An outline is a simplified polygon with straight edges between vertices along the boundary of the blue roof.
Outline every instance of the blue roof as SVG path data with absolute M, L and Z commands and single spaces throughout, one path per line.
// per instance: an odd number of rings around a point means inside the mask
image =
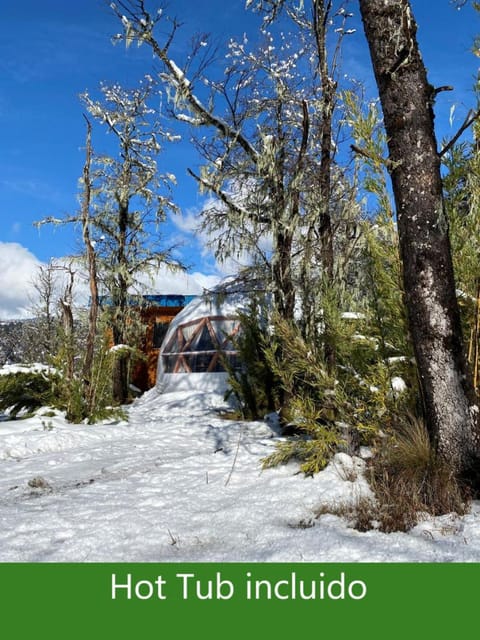
M 147 306 L 170 307 L 183 307 L 199 296 L 193 295 L 167 294 L 149 294 L 147 295 L 132 295 L 128 297 L 128 304 L 131 306 Z M 100 296 L 99 301 L 100 305 L 107 306 L 111 306 L 113 303 L 111 296 Z
M 154 294 L 148 295 L 141 296 L 144 302 L 148 302 L 152 305 L 168 307 L 185 306 L 197 297 L 199 296 L 194 295 L 188 295 L 166 294 Z

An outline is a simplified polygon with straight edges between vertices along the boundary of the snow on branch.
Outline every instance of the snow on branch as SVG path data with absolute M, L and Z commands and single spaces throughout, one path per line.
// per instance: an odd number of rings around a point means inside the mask
M 211 181 L 207 180 L 205 177 L 201 177 L 194 173 L 191 169 L 187 169 L 188 173 L 205 189 L 215 194 L 229 209 L 234 211 L 239 214 L 243 218 L 251 217 L 250 212 L 239 204 L 235 202 L 220 188 Z
M 164 66 L 164 71 L 160 74 L 160 78 L 175 91 L 175 105 L 181 104 L 187 106 L 193 113 L 195 117 L 191 120 L 190 124 L 213 127 L 223 136 L 238 143 L 256 164 L 258 156 L 256 149 L 242 133 L 223 119 L 212 112 L 198 97 L 193 91 L 191 82 L 179 65 L 169 55 L 169 49 L 180 24 L 175 20 L 170 20 L 172 26 L 164 44 L 160 44 L 153 33 L 154 27 L 163 15 L 159 14 L 154 20 L 146 10 L 142 0 L 138 0 L 134 2 L 117 2 L 110 6 L 122 23 L 124 30 L 123 39 L 128 43 L 131 38 L 139 40 L 150 46 L 154 54 Z M 125 21 L 124 13 L 128 8 L 128 16 Z M 180 119 L 185 120 L 184 115 Z

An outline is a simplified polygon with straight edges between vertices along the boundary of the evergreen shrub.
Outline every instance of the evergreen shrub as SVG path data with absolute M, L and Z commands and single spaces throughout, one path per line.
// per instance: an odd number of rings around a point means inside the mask
M 223 364 L 229 375 L 229 389 L 226 395 L 227 400 L 232 394 L 236 399 L 239 410 L 243 418 L 254 420 L 263 418 L 267 413 L 275 411 L 278 407 L 281 400 L 280 381 L 273 371 L 266 357 L 266 350 L 271 338 L 269 328 L 265 316 L 264 306 L 259 300 L 253 299 L 247 311 L 238 313 L 241 330 L 232 340 L 237 354 L 236 364 L 224 358 Z
M 61 377 L 56 373 L 47 371 L 31 371 L 21 371 L 0 375 L 0 411 L 6 412 L 10 417 L 15 418 L 21 413 L 28 415 L 43 406 L 58 406 L 58 385 Z

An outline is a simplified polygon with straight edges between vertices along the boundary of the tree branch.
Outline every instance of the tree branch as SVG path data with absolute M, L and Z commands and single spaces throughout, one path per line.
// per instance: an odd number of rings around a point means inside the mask
M 163 64 L 166 71 L 162 76 L 164 81 L 172 85 L 174 89 L 180 92 L 182 98 L 193 112 L 199 117 L 203 124 L 214 127 L 221 135 L 237 142 L 250 157 L 255 164 L 258 159 L 258 154 L 255 148 L 245 136 L 238 130 L 230 126 L 226 121 L 212 113 L 200 100 L 193 91 L 191 82 L 184 74 L 183 70 L 167 54 L 179 23 L 174 21 L 172 31 L 165 45 L 161 46 L 153 34 L 153 29 L 158 19 L 153 20 L 146 10 L 142 0 L 138 0 L 129 11 L 132 21 L 129 26 L 132 30 L 132 35 L 140 42 L 144 42 L 149 45 L 155 55 Z M 122 15 L 113 3 L 111 8 L 124 25 Z M 128 2 L 119 2 L 120 6 L 124 7 L 128 6 Z
M 480 117 L 480 109 L 476 111 L 470 110 L 465 119 L 461 127 L 453 137 L 442 149 L 439 153 L 440 158 L 444 156 L 454 145 L 465 131 Z
M 187 171 L 196 181 L 206 189 L 210 191 L 216 195 L 228 208 L 233 210 L 241 216 L 245 216 L 246 211 L 234 203 L 227 195 L 227 194 L 211 182 L 201 177 L 196 174 L 188 167 Z
M 383 164 L 390 170 L 394 168 L 394 163 L 389 159 L 383 158 L 382 156 L 378 156 L 371 153 L 365 149 L 354 144 L 351 144 L 350 147 L 352 151 L 358 155 L 362 156 L 377 163 Z

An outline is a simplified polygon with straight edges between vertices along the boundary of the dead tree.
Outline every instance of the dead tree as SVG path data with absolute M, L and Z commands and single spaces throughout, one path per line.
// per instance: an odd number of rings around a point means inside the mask
M 95 347 L 95 341 L 97 330 L 98 306 L 98 281 L 96 255 L 90 231 L 91 178 L 90 174 L 92 154 L 91 133 L 91 122 L 85 117 L 87 125 L 86 146 L 86 158 L 83 170 L 83 194 L 81 212 L 82 232 L 85 249 L 89 280 L 90 302 L 88 321 L 88 331 L 86 339 L 83 372 L 84 397 L 88 413 L 92 410 L 94 389 L 91 381 Z

